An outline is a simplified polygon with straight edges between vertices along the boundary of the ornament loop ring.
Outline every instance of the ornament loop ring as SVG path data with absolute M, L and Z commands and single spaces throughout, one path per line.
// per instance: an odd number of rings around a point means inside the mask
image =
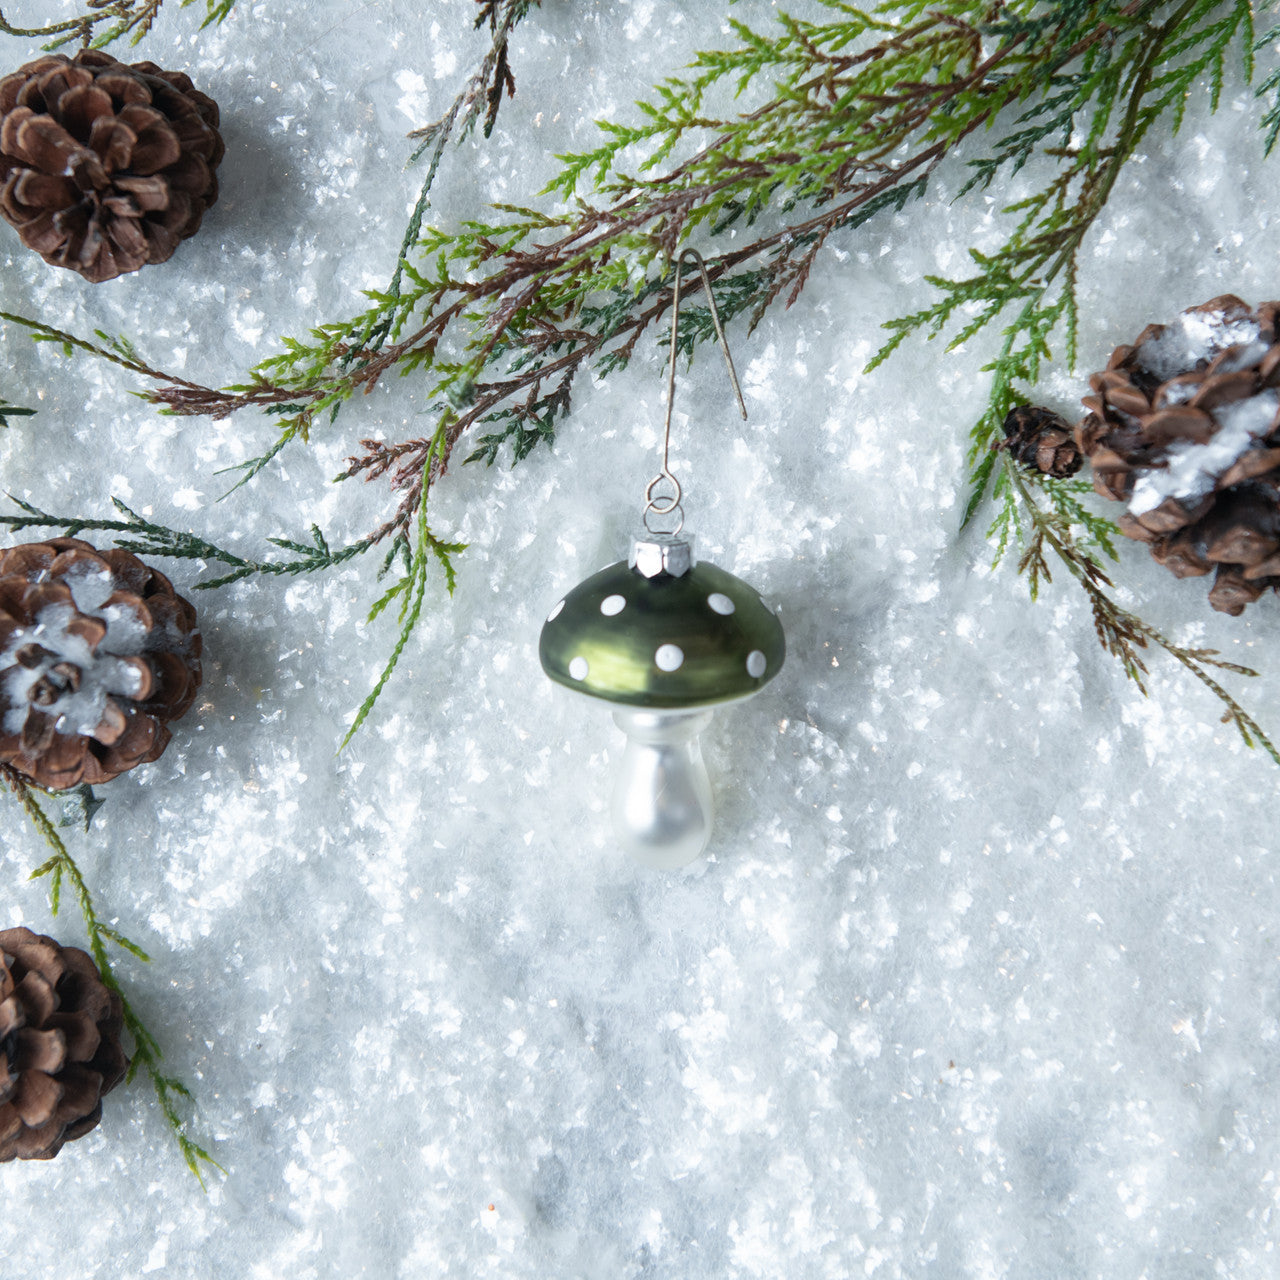
M 665 515 L 680 505 L 682 497 L 682 490 L 678 481 L 671 472 L 665 469 L 652 480 L 645 491 L 646 503 L 646 510 L 650 510 L 660 515 Z M 670 484 L 674 492 L 670 494 L 655 494 L 655 489 L 665 481 Z
M 646 489 L 646 505 L 644 509 L 643 518 L 646 529 L 652 534 L 676 535 L 683 529 L 684 515 L 681 503 L 682 491 L 678 481 L 670 471 L 665 469 L 652 480 Z M 672 516 L 676 519 L 675 527 L 667 529 L 655 528 L 651 522 L 651 516 L 665 517 Z M 669 494 L 663 493 L 655 494 L 655 490 L 666 481 L 675 492 Z

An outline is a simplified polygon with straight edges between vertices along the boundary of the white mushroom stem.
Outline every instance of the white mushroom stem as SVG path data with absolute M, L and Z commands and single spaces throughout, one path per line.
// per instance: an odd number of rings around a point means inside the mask
M 612 802 L 613 826 L 620 842 L 641 864 L 658 869 L 672 869 L 689 864 L 703 853 L 710 838 L 713 816 L 710 782 L 702 758 L 698 736 L 710 723 L 714 713 L 710 710 L 675 711 L 617 708 L 612 715 L 628 739 Z

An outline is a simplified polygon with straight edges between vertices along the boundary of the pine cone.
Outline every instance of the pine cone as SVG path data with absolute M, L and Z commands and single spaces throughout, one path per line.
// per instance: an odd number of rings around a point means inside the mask
M 1022 405 L 1010 411 L 1003 424 L 1005 438 L 1002 444 L 1022 466 L 1037 469 L 1055 478 L 1066 478 L 1076 473 L 1082 465 L 1083 460 L 1068 423 L 1053 411 L 1038 406 Z
M 23 242 L 51 264 L 72 269 L 96 283 L 171 257 L 179 241 L 196 233 L 205 210 L 218 199 L 216 169 L 224 154 L 217 104 L 194 88 L 185 73 L 164 71 L 149 61 L 126 66 L 101 50 L 83 50 L 74 59 L 48 54 L 0 80 L 0 214 L 18 230 Z
M 189 709 L 201 681 L 201 642 L 192 605 L 177 594 L 167 578 L 126 551 L 98 550 L 78 539 L 58 538 L 0 551 L 0 761 L 49 790 L 105 782 L 142 763 L 157 760 L 171 738 L 166 722 L 177 719 Z
M 0 1161 L 54 1158 L 66 1142 L 80 1138 L 97 1126 L 102 1113 L 101 1099 L 123 1079 L 128 1063 L 120 1040 L 123 1023 L 121 998 L 104 985 L 90 955 L 20 927 L 0 931 Z
M 1126 535 L 1149 544 L 1153 557 L 1179 577 L 1216 575 L 1208 598 L 1215 609 L 1237 616 L 1268 587 L 1280 587 L 1280 346 L 1277 330 L 1280 303 L 1264 302 L 1255 311 L 1235 296 L 1225 295 L 1181 313 L 1171 325 L 1149 325 L 1132 344 L 1115 348 L 1106 370 L 1089 378 L 1094 393 L 1082 400 L 1090 412 L 1076 428 L 1076 441 L 1092 463 L 1094 487 L 1099 494 L 1128 504 L 1117 524 Z

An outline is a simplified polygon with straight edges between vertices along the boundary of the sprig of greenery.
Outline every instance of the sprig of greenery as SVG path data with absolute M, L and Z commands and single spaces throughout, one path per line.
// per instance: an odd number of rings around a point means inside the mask
M 55 50 L 77 41 L 84 47 L 103 48 L 128 35 L 130 45 L 136 45 L 152 28 L 166 0 L 87 0 L 85 8 L 73 17 L 32 28 L 22 28 L 11 25 L 0 10 L 0 32 L 13 36 L 47 40 L 44 49 Z M 237 0 L 204 0 L 206 12 L 201 28 L 220 23 L 228 17 Z M 199 0 L 179 0 L 179 8 L 187 8 Z
M 1260 675 L 1255 669 L 1220 659 L 1218 649 L 1181 647 L 1137 615 L 1119 606 L 1105 590 L 1114 585 L 1096 555 L 1076 537 L 1075 500 L 1062 500 L 1069 486 L 1020 467 L 1010 455 L 1002 451 L 999 480 L 1015 497 L 1018 520 L 1011 531 L 1021 550 L 1017 571 L 1027 576 L 1032 599 L 1037 599 L 1042 584 L 1052 581 L 1048 551 L 1064 566 L 1089 598 L 1095 631 L 1104 650 L 1117 659 L 1123 670 L 1145 697 L 1149 692 L 1146 682 L 1148 669 L 1141 653 L 1151 644 L 1163 649 L 1215 695 L 1225 706 L 1221 722 L 1234 724 L 1247 747 L 1259 746 L 1279 765 L 1280 752 L 1266 733 L 1217 680 L 1210 669 L 1251 677 Z M 1000 529 L 997 563 L 1008 543 L 1006 504 L 996 519 Z M 1115 559 L 1114 549 L 1104 542 L 1103 548 Z M 1038 487 L 1046 501 L 1040 501 L 1032 486 Z
M 351 319 L 321 326 L 253 369 L 250 380 L 220 391 L 177 383 L 146 394 L 172 412 L 223 415 L 254 406 L 281 418 L 281 440 L 308 439 L 312 427 L 390 371 L 425 374 L 441 415 L 452 414 L 448 447 L 475 424 L 496 424 L 519 453 L 554 434 L 554 420 L 568 410 L 573 379 L 593 359 L 605 373 L 627 362 L 639 339 L 670 307 L 670 252 L 697 230 L 724 232 L 739 222 L 754 223 L 770 205 L 807 217 L 713 261 L 712 280 L 724 280 L 722 310 L 759 317 L 779 297 L 795 300 L 827 236 L 922 195 L 928 175 L 952 146 L 992 120 L 1009 100 L 1035 93 L 1044 73 L 1106 34 L 1082 20 L 1036 45 L 1022 35 L 986 55 L 981 30 L 966 17 L 971 7 L 952 0 L 942 17 L 899 26 L 839 4 L 839 19 L 822 25 L 784 18 L 781 35 L 768 40 L 737 24 L 746 46 L 736 53 L 699 55 L 694 78 L 662 85 L 657 103 L 641 104 L 649 122 L 639 128 L 606 125 L 606 144 L 585 156 L 569 156 L 547 191 L 569 196 L 589 170 L 613 204 L 604 209 L 581 205 L 561 213 L 498 205 L 505 221 L 468 223 L 455 233 L 429 227 L 419 239 L 417 266 L 402 256 L 398 287 L 369 295 L 373 306 Z M 409 498 L 399 509 L 401 531 L 410 526 L 422 464 L 432 435 L 353 457 L 349 476 L 382 468 Z M 711 120 L 700 109 L 712 86 L 729 79 L 739 86 L 776 81 L 776 96 L 764 107 L 739 117 Z M 628 149 L 650 144 L 649 168 L 693 132 L 717 134 L 695 157 L 658 178 L 630 177 L 620 169 Z M 683 339 L 688 350 L 709 327 L 709 317 L 695 308 Z M 881 41 L 860 53 L 848 48 L 870 33 Z M 365 334 L 386 335 L 392 345 L 367 348 Z M 445 359 L 440 348 L 461 343 L 462 359 Z M 889 163 L 901 147 L 915 145 L 915 155 Z M 743 273 L 734 269 L 761 256 L 766 264 Z M 492 434 L 478 456 L 497 457 Z
M 1268 104 L 1260 121 L 1264 133 L 1264 154 L 1269 157 L 1280 135 L 1280 66 L 1276 66 L 1259 84 L 1256 95 Z M 1280 42 L 1280 25 L 1274 25 L 1258 37 L 1253 46 L 1253 53 L 1275 48 Z M 1264 7 L 1271 7 L 1270 0 Z
M 9 498 L 24 512 L 20 515 L 0 515 L 0 524 L 15 532 L 31 529 L 56 530 L 64 537 L 79 537 L 82 533 L 95 531 L 113 533 L 115 545 L 142 557 L 155 556 L 220 563 L 231 568 L 228 573 L 194 585 L 196 590 L 214 589 L 253 576 L 294 576 L 332 569 L 367 552 L 378 540 L 375 534 L 334 550 L 316 525 L 310 527 L 310 541 L 305 543 L 283 538 L 269 538 L 268 543 L 291 553 L 288 559 L 265 561 L 249 560 L 189 532 L 174 529 L 144 518 L 116 498 L 111 501 L 123 519 L 115 520 L 86 517 L 53 515 L 10 494 Z
M 456 586 L 456 571 L 452 558 L 466 549 L 467 544 L 440 540 L 431 530 L 427 521 L 427 504 L 430 491 L 432 469 L 443 466 L 445 430 L 442 424 L 431 443 L 424 464 L 425 475 L 420 486 L 416 519 L 416 539 L 411 543 L 406 537 L 395 542 L 384 566 L 384 573 L 399 553 L 408 563 L 404 575 L 376 601 L 367 618 L 371 623 L 396 600 L 400 601 L 398 638 L 389 659 L 372 690 L 361 705 L 338 749 L 344 748 L 363 724 L 387 685 L 420 618 L 429 581 L 429 572 L 433 558 L 444 571 L 448 593 L 452 595 Z
M 1007 181 L 1041 151 L 1059 161 L 1057 172 L 1045 188 L 1004 208 L 1018 221 L 997 253 L 970 252 L 978 272 L 966 278 L 926 277 L 942 296 L 922 310 L 886 323 L 891 336 L 869 364 L 876 368 L 911 335 L 922 331 L 932 338 L 954 327 L 949 349 L 957 348 L 1016 307 L 1004 330 L 999 356 L 984 369 L 994 374 L 988 408 L 971 433 L 970 462 L 983 463 L 1009 409 L 1038 381 L 1043 365 L 1052 358 L 1051 337 L 1061 327 L 1068 364 L 1077 359 L 1077 280 L 1081 247 L 1121 174 L 1154 124 L 1164 122 L 1176 133 L 1191 95 L 1202 77 L 1208 76 L 1210 107 L 1216 110 L 1228 51 L 1239 40 L 1246 76 L 1252 72 L 1253 31 L 1248 0 L 1182 0 L 1182 4 L 1126 6 L 1128 21 L 1111 26 L 1108 38 L 1090 47 L 1069 73 L 1050 78 L 1040 99 L 1019 113 L 1013 126 L 988 156 L 970 161 L 971 177 L 961 193 L 987 189 L 1001 176 Z M 992 471 L 974 466 L 979 495 Z M 1123 114 L 1114 132 L 1109 126 L 1118 112 Z
M 199 384 L 188 382 L 150 366 L 142 360 L 132 342 L 123 335 L 111 335 L 102 330 L 95 330 L 94 335 L 99 341 L 94 343 L 37 319 L 0 310 L 0 321 L 6 321 L 31 331 L 33 342 L 55 344 L 67 358 L 80 351 L 147 379 L 181 386 L 193 391 L 203 391 Z
M 492 38 L 490 47 L 447 111 L 434 122 L 411 131 L 408 136 L 416 145 L 407 163 L 410 168 L 428 156 L 426 173 L 400 245 L 395 271 L 384 294 L 394 304 L 363 333 L 354 345 L 353 355 L 379 351 L 390 334 L 395 301 L 399 299 L 410 256 L 418 242 L 429 203 L 429 195 L 450 139 L 455 137 L 458 144 L 472 134 L 483 117 L 483 137 L 489 138 L 496 123 L 505 91 L 508 98 L 515 95 L 516 83 L 509 60 L 509 38 L 515 27 L 542 0 L 476 0 L 481 9 L 475 21 L 476 30 L 489 23 Z
M 202 1144 L 190 1136 L 188 1120 L 181 1113 L 185 1105 L 195 1103 L 192 1093 L 181 1080 L 166 1073 L 163 1067 L 163 1049 L 136 1012 L 113 968 L 110 948 L 119 948 L 147 964 L 151 958 L 135 943 L 101 920 L 82 872 L 50 818 L 39 804 L 31 784 L 7 765 L 0 765 L 0 774 L 17 799 L 29 820 L 50 848 L 51 856 L 31 873 L 30 879 L 47 879 L 51 914 L 58 916 L 64 884 L 69 886 L 80 910 L 87 935 L 90 952 L 106 986 L 120 997 L 124 1024 L 134 1044 L 126 1079 L 129 1083 L 143 1070 L 150 1080 L 164 1116 L 188 1168 L 205 1188 L 205 1166 L 226 1172 Z
M 480 7 L 473 26 L 477 29 L 489 24 L 491 45 L 448 109 L 435 121 L 406 135 L 416 144 L 405 167 L 412 167 L 428 157 L 424 178 L 401 240 L 394 270 L 385 291 L 366 291 L 366 295 L 380 304 L 365 313 L 363 327 L 351 330 L 333 350 L 333 360 L 339 367 L 361 369 L 396 331 L 397 308 L 404 295 L 404 280 L 415 275 L 410 259 L 419 243 L 433 185 L 451 138 L 459 146 L 483 119 L 483 135 L 487 140 L 495 126 L 504 96 L 514 97 L 516 84 L 509 57 L 509 39 L 515 28 L 542 0 L 475 0 Z M 344 397 L 323 398 L 316 403 L 295 403 L 287 397 L 262 404 L 265 412 L 284 421 L 278 438 L 264 453 L 230 469 L 241 476 L 234 489 L 250 481 L 295 439 L 309 440 L 311 424 L 323 413 L 335 417 Z M 400 534 L 410 528 L 413 501 L 401 506 Z M 251 395 L 261 379 L 226 389 Z M 184 389 L 194 391 L 193 404 L 205 390 L 186 383 Z M 301 352 L 303 345 L 285 338 L 286 348 Z M 166 412 L 190 412 L 187 408 L 173 407 Z
M 297 576 L 331 570 L 370 551 L 380 540 L 377 532 L 334 551 L 317 525 L 311 525 L 309 543 L 274 537 L 267 542 L 292 554 L 288 558 L 268 561 L 250 560 L 189 532 L 177 530 L 142 517 L 118 499 L 111 499 L 123 520 L 54 515 L 9 494 L 23 514 L 0 516 L 0 524 L 15 532 L 34 529 L 53 530 L 69 538 L 88 532 L 112 533 L 115 546 L 143 557 L 157 556 L 224 564 L 230 571 L 194 585 L 195 591 L 219 588 L 253 576 Z M 367 617 L 371 623 L 398 599 L 400 603 L 398 641 L 373 691 L 365 698 L 339 748 L 345 747 L 372 710 L 390 678 L 421 615 L 433 563 L 443 570 L 447 590 L 452 596 L 458 579 L 455 558 L 467 549 L 467 544 L 439 539 L 426 523 L 426 506 L 431 484 L 428 477 L 420 487 L 413 539 L 397 536 L 391 543 L 377 576 L 381 580 L 399 560 L 405 566 L 403 575 L 375 601 Z M 445 433 L 440 430 L 425 464 L 429 472 L 441 466 Z

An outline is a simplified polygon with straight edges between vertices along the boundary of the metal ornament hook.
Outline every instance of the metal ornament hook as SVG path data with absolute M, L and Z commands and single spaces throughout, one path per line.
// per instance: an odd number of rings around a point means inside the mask
M 705 261 L 696 250 L 687 247 L 676 258 L 674 274 L 670 350 L 661 472 L 647 485 L 645 492 L 644 524 L 650 533 L 674 536 L 683 529 L 684 515 L 681 504 L 682 490 L 669 465 L 671 423 L 675 386 L 679 315 L 681 300 L 682 267 L 687 258 L 698 267 L 718 341 L 725 358 L 729 376 L 742 417 L 746 421 L 748 415 L 713 293 Z M 673 516 L 676 520 L 675 527 L 667 529 L 655 529 L 650 522 L 652 516 L 664 517 Z M 669 492 L 659 492 L 663 485 L 669 486 Z

